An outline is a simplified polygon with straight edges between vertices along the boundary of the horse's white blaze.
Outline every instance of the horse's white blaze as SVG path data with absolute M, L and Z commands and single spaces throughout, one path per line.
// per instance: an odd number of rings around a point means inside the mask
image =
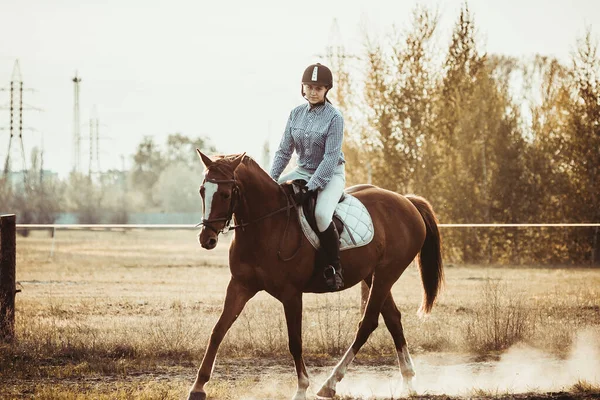
M 214 195 L 217 191 L 218 187 L 218 184 L 210 182 L 204 182 L 204 200 L 203 219 L 210 219 L 211 207 Z

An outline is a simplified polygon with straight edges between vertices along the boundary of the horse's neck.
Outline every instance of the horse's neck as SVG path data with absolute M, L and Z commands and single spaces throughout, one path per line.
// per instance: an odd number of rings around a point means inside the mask
M 243 184 L 243 198 L 240 209 L 236 211 L 236 218 L 240 219 L 244 222 L 251 222 L 272 212 L 286 205 L 286 200 L 282 190 L 267 174 L 245 168 L 239 175 L 238 179 Z

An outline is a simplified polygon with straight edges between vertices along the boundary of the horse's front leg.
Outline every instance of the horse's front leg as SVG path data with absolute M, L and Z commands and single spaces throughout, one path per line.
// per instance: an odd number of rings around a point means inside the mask
M 302 294 L 301 292 L 283 302 L 288 332 L 289 342 L 289 348 L 290 352 L 293 357 L 298 380 L 298 384 L 296 393 L 292 400 L 306 400 L 306 392 L 309 385 L 309 379 L 304 362 L 302 354 Z
M 219 319 L 215 325 L 211 334 L 210 339 L 195 382 L 189 394 L 188 400 L 206 400 L 206 394 L 204 390 L 204 386 L 209 380 L 212 372 L 218 349 L 226 333 L 242 311 L 245 305 L 257 292 L 247 288 L 233 278 L 229 282 L 222 312 Z

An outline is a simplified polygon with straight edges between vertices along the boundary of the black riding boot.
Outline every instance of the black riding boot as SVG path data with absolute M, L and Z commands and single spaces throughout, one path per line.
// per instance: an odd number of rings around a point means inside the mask
M 327 286 L 333 291 L 341 290 L 344 286 L 342 273 L 342 269 L 340 261 L 340 252 L 339 248 L 340 244 L 339 239 L 339 235 L 334 223 L 332 222 L 326 230 L 319 233 L 319 237 L 321 245 L 327 257 L 327 265 L 325 268 L 324 275 Z

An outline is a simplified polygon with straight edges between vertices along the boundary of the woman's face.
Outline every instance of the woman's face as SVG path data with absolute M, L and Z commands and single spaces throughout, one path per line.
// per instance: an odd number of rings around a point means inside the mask
M 320 86 L 308 84 L 303 84 L 303 89 L 306 96 L 308 100 L 311 104 L 316 104 L 324 102 L 327 89 L 325 86 Z

